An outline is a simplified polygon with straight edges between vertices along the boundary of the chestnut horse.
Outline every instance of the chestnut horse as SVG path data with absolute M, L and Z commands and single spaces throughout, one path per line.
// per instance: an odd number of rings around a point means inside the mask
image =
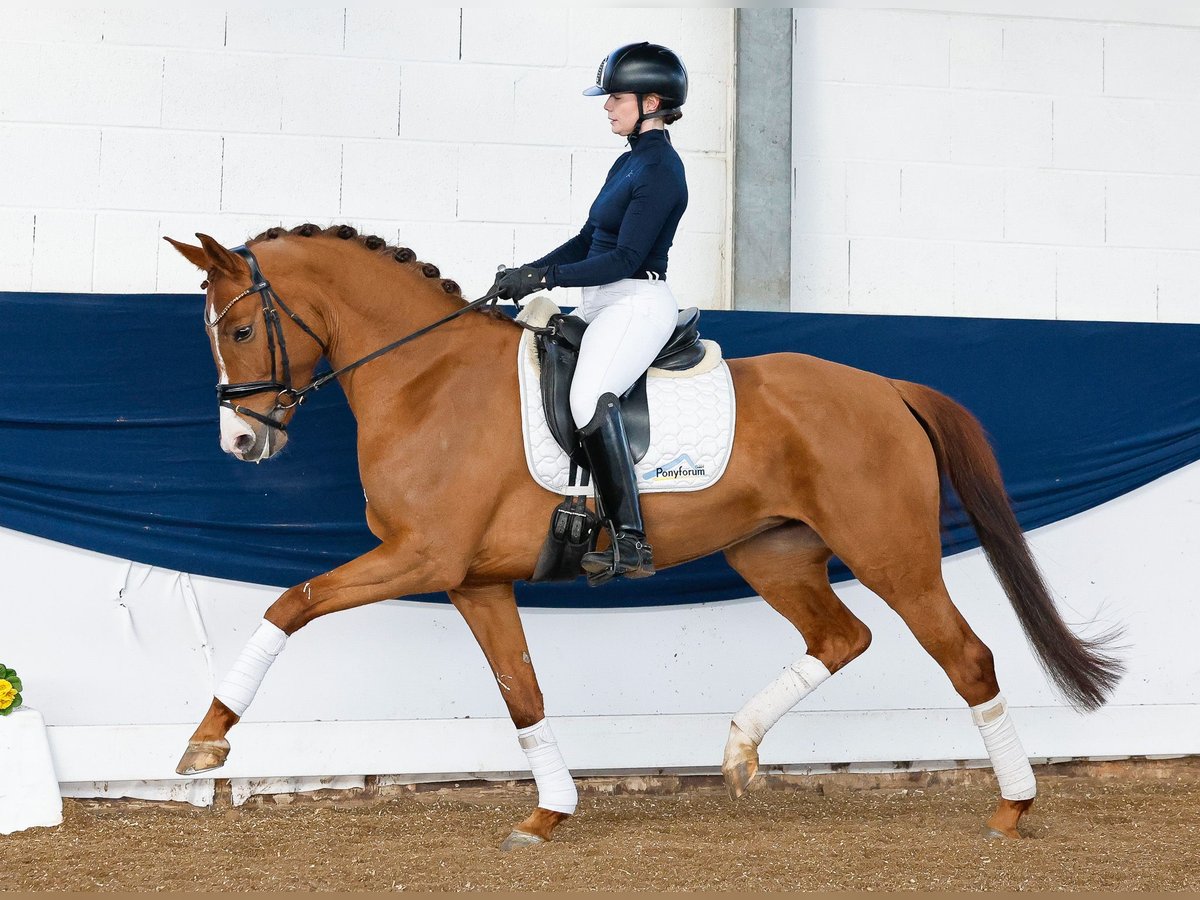
M 736 439 L 724 477 L 704 491 L 645 496 L 644 514 L 660 568 L 721 551 L 739 574 L 804 637 L 808 655 L 752 700 L 731 725 L 722 770 L 732 796 L 740 796 L 756 773 L 761 736 L 798 698 L 867 650 L 872 635 L 831 590 L 826 564 L 833 554 L 899 615 L 974 712 L 982 732 L 1009 722 L 1000 700 L 992 655 L 956 609 L 941 578 L 940 476 L 953 484 L 1042 667 L 1073 705 L 1093 710 L 1106 701 L 1122 669 L 1098 642 L 1074 636 L 1054 607 L 1009 504 L 994 455 L 978 422 L 957 403 L 931 389 L 794 352 L 728 361 L 737 394 Z M 521 327 L 495 310 L 462 314 L 407 344 L 337 376 L 358 424 L 358 452 L 368 525 L 380 544 L 362 556 L 283 592 L 265 613 L 265 626 L 279 643 L 250 653 L 238 676 L 251 682 L 246 704 L 286 637 L 321 615 L 390 598 L 445 591 L 478 640 L 527 752 L 526 731 L 543 720 L 543 701 L 514 597 L 513 582 L 531 577 L 557 497 L 538 486 L 529 475 L 523 450 L 516 363 Z M 356 363 L 386 344 L 465 308 L 460 289 L 411 252 L 345 226 L 309 226 L 267 231 L 247 243 L 271 289 L 252 281 L 248 258 L 199 233 L 200 247 L 164 238 L 206 274 L 206 323 L 221 381 L 222 447 L 244 461 L 264 460 L 283 449 L 298 397 L 322 354 L 335 370 Z M 1001 751 L 987 744 L 1002 792 L 988 832 L 1017 838 L 1017 822 L 1033 801 L 1033 775 L 1010 725 Z M 242 713 L 215 696 L 177 769 L 189 775 L 222 766 L 230 749 L 225 737 Z M 505 848 L 545 840 L 575 807 L 543 800 L 543 778 L 531 755 L 540 803 L 505 841 Z M 488 473 L 463 491 L 461 474 L 486 457 Z M 1006 791 L 1005 768 L 1027 772 L 1027 789 Z M 558 755 L 557 788 L 575 796 L 569 773 Z M 765 487 L 760 471 L 780 473 Z M 557 744 L 543 743 L 540 751 L 557 755 Z

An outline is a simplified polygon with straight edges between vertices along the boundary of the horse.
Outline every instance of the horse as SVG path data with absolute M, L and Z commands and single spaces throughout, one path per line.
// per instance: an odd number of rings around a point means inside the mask
M 280 453 L 320 358 L 326 357 L 357 421 L 357 445 L 366 521 L 379 545 L 354 560 L 284 591 L 267 609 L 261 625 L 194 732 L 176 770 L 184 775 L 221 767 L 229 754 L 229 735 L 288 636 L 322 615 L 404 595 L 444 592 L 464 618 L 493 672 L 538 786 L 538 806 L 504 838 L 503 849 L 542 843 L 575 811 L 576 788 L 544 718 L 543 699 L 515 599 L 513 582 L 531 578 L 550 514 L 562 499 L 536 484 L 525 467 L 516 362 L 523 326 L 499 310 L 466 303 L 459 286 L 413 252 L 345 225 L 271 228 L 232 250 L 198 232 L 199 246 L 164 238 L 205 275 L 205 323 L 220 381 L 221 447 L 239 459 L 258 462 Z M 723 778 L 734 800 L 744 794 L 758 769 L 758 747 L 769 727 L 802 698 L 869 649 L 872 633 L 841 601 L 830 586 L 827 563 L 835 553 L 858 580 L 895 611 L 944 672 L 979 726 L 1000 785 L 1000 802 L 982 827 L 989 836 L 1021 837 L 1017 825 L 1035 797 L 1032 771 L 1003 703 L 991 652 L 958 612 L 942 579 L 940 529 L 943 482 L 954 487 L 1040 664 L 1075 708 L 1094 710 L 1108 699 L 1124 668 L 1109 646 L 1113 634 L 1087 640 L 1074 634 L 1057 611 L 1012 510 L 993 451 L 979 422 L 959 403 L 925 385 L 888 378 L 798 352 L 727 360 L 737 397 L 734 443 L 724 476 L 703 491 L 645 495 L 644 515 L 660 569 L 719 552 L 756 592 L 802 635 L 808 653 L 747 703 L 731 722 L 722 763 Z M 778 473 L 767 488 L 757 473 Z

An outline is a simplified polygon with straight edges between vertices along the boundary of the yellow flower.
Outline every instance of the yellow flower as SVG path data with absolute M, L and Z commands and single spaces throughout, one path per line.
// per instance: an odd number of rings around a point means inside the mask
M 11 705 L 15 698 L 17 693 L 10 682 L 5 679 L 0 679 L 0 709 L 6 709 Z

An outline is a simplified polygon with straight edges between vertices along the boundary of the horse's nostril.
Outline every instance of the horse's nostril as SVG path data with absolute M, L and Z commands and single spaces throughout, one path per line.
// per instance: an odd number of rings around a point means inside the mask
M 240 453 L 246 453 L 254 446 L 255 440 L 254 436 L 250 434 L 239 434 L 234 441 L 234 449 Z

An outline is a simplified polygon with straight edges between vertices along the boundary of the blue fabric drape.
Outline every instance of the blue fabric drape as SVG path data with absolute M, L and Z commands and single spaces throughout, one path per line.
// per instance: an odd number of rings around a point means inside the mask
M 0 526 L 140 562 L 201 574 L 274 585 L 294 585 L 364 552 L 376 543 L 366 528 L 355 457 L 354 422 L 340 392 L 331 388 L 311 398 L 293 424 L 291 445 L 279 458 L 259 467 L 238 462 L 219 452 L 213 366 L 196 295 L 0 294 Z M 963 403 L 980 418 L 993 440 L 1019 519 L 1026 529 L 1062 519 L 1125 493 L 1200 457 L 1200 326 L 750 312 L 705 312 L 701 330 L 731 357 L 781 351 L 799 351 L 935 387 Z M 719 555 L 663 572 L 654 578 L 593 591 L 583 584 L 518 586 L 525 605 L 607 607 L 715 601 L 753 594 Z M 945 515 L 944 550 L 950 554 L 976 545 L 975 535 L 953 502 Z M 850 577 L 835 563 L 833 577 Z

